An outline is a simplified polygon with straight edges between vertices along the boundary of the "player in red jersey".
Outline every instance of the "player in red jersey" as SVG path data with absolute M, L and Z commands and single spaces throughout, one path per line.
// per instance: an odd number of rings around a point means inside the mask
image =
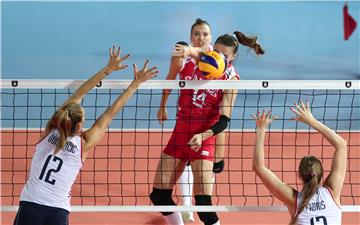
M 191 43 L 190 45 L 197 48 L 203 49 L 204 51 L 208 50 L 212 50 L 212 46 L 210 44 L 212 38 L 210 25 L 204 20 L 198 18 L 191 27 L 190 37 Z M 179 80 L 184 80 L 189 79 L 193 72 L 196 65 L 195 59 L 189 56 L 188 57 L 180 56 L 171 57 L 170 67 L 166 79 L 169 80 L 175 80 L 179 74 Z M 193 176 L 189 161 L 182 174 L 179 178 L 178 183 L 180 192 L 183 202 L 185 206 L 192 206 Z M 166 121 L 168 117 L 166 108 L 168 97 L 171 91 L 170 89 L 164 89 L 163 92 L 159 110 L 157 115 L 159 121 L 161 125 Z M 224 149 L 224 142 L 225 138 L 224 133 L 217 135 L 216 143 L 220 143 L 216 148 L 217 159 L 218 159 L 214 165 L 214 169 L 216 163 L 219 165 L 223 165 Z M 193 212 L 181 212 L 182 216 L 184 222 L 194 222 Z M 183 42 L 177 42 L 180 44 L 188 45 L 187 43 Z
M 236 95 L 236 90 L 207 90 L 182 90 L 180 95 L 177 122 L 168 144 L 162 153 L 160 161 L 158 165 L 154 180 L 154 187 L 152 192 L 150 198 L 154 205 L 176 205 L 171 196 L 174 185 L 183 171 L 187 161 L 190 161 L 194 176 L 194 193 L 196 205 L 212 205 L 211 201 L 215 145 L 216 135 L 222 132 L 227 126 L 230 121 L 231 111 Z M 232 65 L 232 63 L 237 54 L 239 43 L 252 48 L 258 54 L 264 53 L 260 46 L 256 41 L 256 38 L 249 38 L 240 32 L 234 32 L 236 37 L 226 34 L 219 37 L 215 42 L 214 49 L 224 54 L 227 61 L 228 67 L 220 79 L 225 80 L 238 80 L 239 76 Z M 189 46 L 177 44 L 174 51 L 173 56 L 190 56 L 197 60 L 203 50 Z M 201 221 L 205 224 L 220 224 L 219 220 L 215 212 L 199 212 L 198 215 Z M 162 212 L 169 224 L 183 224 L 180 213 L 176 212 Z M 187 75 L 185 79 L 194 80 L 201 80 L 206 79 L 196 66 L 193 73 Z

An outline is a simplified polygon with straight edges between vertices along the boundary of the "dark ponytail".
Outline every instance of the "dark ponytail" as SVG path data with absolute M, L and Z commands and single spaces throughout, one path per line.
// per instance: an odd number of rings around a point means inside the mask
M 296 213 L 292 219 L 289 224 L 291 225 L 295 225 L 297 222 L 299 214 L 301 213 L 308 204 L 312 197 L 315 193 L 317 191 L 318 187 L 323 175 L 323 170 L 321 162 L 315 157 L 313 156 L 306 156 L 304 157 L 303 157 L 299 165 L 299 175 L 303 181 L 304 184 L 302 194 L 302 201 L 296 212 Z
M 264 51 L 259 43 L 257 43 L 257 37 L 255 36 L 247 36 L 241 32 L 239 31 L 235 31 L 234 34 L 236 37 L 239 43 L 250 48 L 254 50 L 257 55 L 262 55 L 265 53 Z
M 225 34 L 217 38 L 217 39 L 214 44 L 222 44 L 229 47 L 233 47 L 234 49 L 234 53 L 235 55 L 238 51 L 239 44 L 241 44 L 254 50 L 257 55 L 261 55 L 265 53 L 261 46 L 260 45 L 257 41 L 257 37 L 249 37 L 242 33 L 238 31 L 234 32 L 235 37 L 231 35 L 227 34 Z

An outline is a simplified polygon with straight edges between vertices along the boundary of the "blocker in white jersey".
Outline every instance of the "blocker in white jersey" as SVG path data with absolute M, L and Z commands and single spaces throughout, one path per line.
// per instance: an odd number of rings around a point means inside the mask
M 299 214 L 297 222 L 298 225 L 341 225 L 341 209 L 334 200 L 330 190 L 326 187 L 319 187 L 315 193 L 312 197 L 307 205 L 301 213 Z M 302 201 L 303 197 L 301 191 L 297 195 L 297 208 L 299 207 Z
M 271 115 L 271 111 L 254 114 L 251 116 L 255 119 L 256 125 L 256 141 L 253 158 L 253 169 L 257 175 L 272 194 L 285 204 L 288 209 L 289 213 L 292 217 L 289 225 L 341 225 L 340 197 L 346 173 L 347 155 L 347 143 L 342 137 L 333 131 L 324 124 L 314 118 L 311 112 L 309 102 L 304 103 L 300 99 L 300 103 L 294 103 L 294 107 L 289 108 L 295 115 L 294 120 L 301 122 L 316 130 L 326 138 L 326 139 L 336 150 L 333 156 L 331 169 L 323 184 L 321 184 L 324 172 L 322 163 L 317 157 L 309 155 L 305 155 L 299 163 L 298 174 L 303 184 L 302 190 L 299 192 L 292 187 L 282 181 L 270 170 L 265 166 L 264 153 L 265 132 L 268 124 L 272 122 L 275 118 Z
M 81 136 L 72 136 L 68 137 L 63 148 L 54 156 L 54 152 L 56 145 L 59 140 L 59 134 L 58 130 L 54 129 L 36 145 L 36 150 L 32 160 L 30 174 L 21 194 L 20 201 L 25 201 L 37 203 L 43 205 L 60 208 L 70 211 L 71 188 L 82 165 L 81 150 Z
M 148 59 L 140 71 L 134 63 L 134 79 L 128 87 L 100 117 L 95 122 L 90 129 L 83 132 L 82 130 L 85 118 L 85 113 L 84 109 L 81 105 L 83 98 L 92 88 L 112 72 L 126 68 L 128 66 L 120 64 L 130 55 L 124 57 L 120 57 L 120 47 L 116 49 L 114 45 L 109 51 L 110 56 L 107 66 L 102 69 L 80 86 L 72 96 L 63 103 L 52 116 L 49 120 L 39 142 L 36 147 L 32 161 L 31 166 L 30 174 L 21 194 L 19 208 L 14 221 L 14 225 L 68 225 L 68 217 L 70 210 L 70 192 L 84 160 L 91 149 L 102 139 L 108 126 L 119 111 L 141 84 L 147 80 L 157 76 L 158 72 L 155 66 L 147 70 Z

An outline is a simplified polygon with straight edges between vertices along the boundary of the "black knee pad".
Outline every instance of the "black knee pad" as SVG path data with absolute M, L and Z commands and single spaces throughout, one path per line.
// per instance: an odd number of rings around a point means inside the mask
M 155 206 L 172 205 L 176 205 L 172 198 L 172 189 L 161 189 L 153 188 L 153 190 L 149 197 L 150 197 L 150 199 Z M 161 212 L 161 214 L 163 214 L 165 216 L 172 214 L 174 212 Z
M 215 223 L 219 220 L 216 213 L 214 212 L 198 212 L 198 215 L 201 221 L 206 225 L 211 225 Z M 211 206 L 212 204 L 210 195 L 196 195 L 195 198 L 195 204 L 201 206 L 207 206 L 205 205 Z

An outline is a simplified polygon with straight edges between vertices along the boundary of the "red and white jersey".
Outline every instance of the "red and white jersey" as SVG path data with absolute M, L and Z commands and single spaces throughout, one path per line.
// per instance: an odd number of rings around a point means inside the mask
M 223 97 L 223 89 L 210 89 L 188 90 L 180 90 L 178 114 L 178 119 L 187 119 L 206 120 L 213 121 L 218 120 L 220 113 L 220 109 L 219 105 Z M 188 72 L 186 76 L 183 75 L 183 79 L 188 80 L 207 80 L 202 73 L 196 65 L 193 70 L 190 74 Z M 239 75 L 235 70 L 233 66 L 230 64 L 224 73 L 222 77 L 219 78 L 219 80 L 229 80 L 235 78 L 240 79 Z M 184 68 L 187 68 L 187 64 L 190 64 L 189 68 L 193 65 L 193 61 L 190 59 Z
M 23 189 L 20 197 L 20 201 L 27 201 L 37 203 L 43 205 L 60 208 L 70 211 L 71 188 L 82 166 L 81 149 L 81 136 L 76 136 L 68 137 L 65 144 L 64 148 L 59 151 L 56 155 L 53 155 L 54 150 L 59 138 L 59 132 L 55 129 L 54 129 L 36 145 L 36 150 L 33 157 L 29 177 Z
M 331 225 L 341 225 L 341 209 L 335 202 L 329 189 L 325 187 L 319 187 L 318 189 L 312 197 L 308 204 L 300 214 L 299 213 L 297 224 L 300 225 L 322 225 L 326 224 Z M 297 210 L 302 202 L 302 194 L 301 192 L 297 194 Z
M 194 69 L 196 66 L 196 60 L 189 56 L 187 58 L 183 60 L 183 64 L 181 70 L 180 68 L 179 74 L 180 80 L 191 80 L 191 77 L 194 71 Z M 211 50 L 213 50 L 213 46 L 211 45 L 209 45 L 208 48 L 209 52 Z

